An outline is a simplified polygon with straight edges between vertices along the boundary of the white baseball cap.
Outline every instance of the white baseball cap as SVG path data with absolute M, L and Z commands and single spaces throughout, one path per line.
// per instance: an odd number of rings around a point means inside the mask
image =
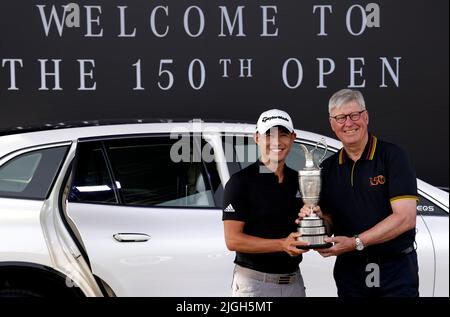
M 256 129 L 259 134 L 264 134 L 271 128 L 277 126 L 283 126 L 292 133 L 294 130 L 292 120 L 288 113 L 284 111 L 277 109 L 273 109 L 266 111 L 261 114 L 258 120 Z

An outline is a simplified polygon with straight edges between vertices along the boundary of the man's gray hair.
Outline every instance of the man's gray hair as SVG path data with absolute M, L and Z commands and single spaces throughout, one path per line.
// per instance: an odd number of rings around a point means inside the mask
M 330 115 L 335 108 L 339 108 L 346 104 L 350 102 L 355 101 L 361 106 L 361 110 L 366 110 L 366 107 L 365 102 L 363 96 L 361 92 L 357 90 L 346 89 L 342 89 L 333 94 L 329 101 L 328 107 L 329 113 Z

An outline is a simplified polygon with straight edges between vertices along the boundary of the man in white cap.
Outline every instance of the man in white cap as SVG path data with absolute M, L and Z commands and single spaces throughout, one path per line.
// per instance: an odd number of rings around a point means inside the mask
M 308 245 L 302 241 L 297 241 L 298 234 L 296 228 L 295 220 L 302 204 L 299 192 L 298 173 L 285 165 L 286 158 L 296 137 L 291 118 L 286 112 L 276 109 L 272 109 L 261 114 L 258 121 L 254 138 L 260 150 L 261 156 L 257 162 L 233 175 L 225 187 L 223 216 L 225 239 L 228 250 L 236 251 L 235 266 L 232 287 L 232 296 L 240 296 L 301 297 L 305 296 L 305 289 L 299 266 L 302 259 L 301 254 L 306 251 L 296 247 Z

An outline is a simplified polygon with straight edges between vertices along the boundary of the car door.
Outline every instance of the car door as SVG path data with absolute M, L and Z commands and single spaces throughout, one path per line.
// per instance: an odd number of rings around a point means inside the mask
M 223 237 L 220 205 L 223 188 L 217 166 L 214 160 L 207 162 L 202 159 L 201 150 L 207 143 L 191 136 L 176 141 L 165 134 L 145 137 L 130 137 L 100 140 L 80 140 L 73 172 L 67 206 L 67 213 L 77 228 L 87 252 L 93 273 L 105 281 L 118 296 L 229 296 L 232 276 L 232 254 L 227 251 Z
M 428 296 L 449 297 L 449 241 L 448 194 L 419 180 L 419 201 L 417 207 L 417 212 L 418 216 L 417 223 L 417 234 L 416 238 L 419 268 L 419 290 L 421 296 Z M 441 202 L 432 195 L 438 192 L 442 199 Z

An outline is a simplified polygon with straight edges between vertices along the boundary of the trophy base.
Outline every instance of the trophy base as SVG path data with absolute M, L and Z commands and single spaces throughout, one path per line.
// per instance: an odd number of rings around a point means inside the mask
M 296 239 L 299 241 L 304 241 L 310 244 L 306 246 L 299 246 L 296 248 L 305 249 L 318 249 L 329 248 L 334 244 L 324 241 L 328 237 L 324 223 L 323 219 L 314 214 L 306 217 L 302 219 L 296 231 L 302 235 Z
M 312 244 L 305 246 L 297 246 L 298 249 L 308 250 L 311 249 L 322 249 L 329 248 L 333 246 L 333 244 L 329 242 L 330 243 L 318 244 Z

